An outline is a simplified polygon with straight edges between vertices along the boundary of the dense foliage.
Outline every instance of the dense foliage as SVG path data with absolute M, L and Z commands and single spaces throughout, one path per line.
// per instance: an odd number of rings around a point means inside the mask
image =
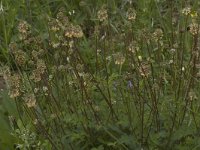
M 200 70 L 199 28 L 200 2 L 191 0 L 69 0 L 21 0 L 13 2 L 12 0 L 2 0 L 0 7 L 0 15 L 1 19 L 0 26 L 0 43 L 1 71 L 0 86 L 1 90 L 0 121 L 3 125 L 0 129 L 0 149 L 45 150 L 77 150 L 81 149 L 102 150 L 166 149 L 200 149 L 199 141 L 200 137 L 199 131 L 200 118 L 199 87 Z

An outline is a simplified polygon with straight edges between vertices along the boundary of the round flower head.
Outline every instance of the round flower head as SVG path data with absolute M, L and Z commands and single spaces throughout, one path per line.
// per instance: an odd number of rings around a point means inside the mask
M 186 15 L 187 17 L 191 12 L 191 8 L 189 7 L 187 7 L 182 10 L 182 14 Z
M 125 58 L 122 54 L 118 52 L 119 53 L 114 54 L 113 57 L 114 55 L 115 64 L 117 65 L 121 65 L 125 62 Z
M 127 13 L 127 16 L 128 20 L 133 21 L 136 19 L 136 11 L 133 9 L 129 9 Z
M 97 15 L 98 19 L 102 22 L 108 19 L 108 13 L 106 8 L 104 7 L 103 7 L 98 11 Z

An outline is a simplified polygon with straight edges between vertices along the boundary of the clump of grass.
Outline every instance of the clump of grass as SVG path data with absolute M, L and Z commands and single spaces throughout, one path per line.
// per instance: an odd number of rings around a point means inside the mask
M 17 130 L 17 134 L 31 130 L 32 134 L 47 145 L 51 145 L 52 149 L 159 149 L 163 149 L 167 146 L 170 150 L 185 147 L 198 147 L 198 134 L 200 117 L 198 100 L 199 78 L 199 26 L 198 13 L 196 9 L 180 2 L 182 9 L 177 2 L 168 2 L 143 1 L 135 3 L 117 3 L 113 5 L 104 3 L 94 10 L 94 16 L 80 23 L 62 6 L 54 17 L 46 15 L 47 22 L 43 28 L 47 30 L 41 34 L 37 27 L 32 25 L 26 20 L 19 20 L 16 36 L 9 45 L 9 54 L 12 61 L 8 69 L 4 69 L 4 77 L 8 84 L 10 97 L 15 100 L 21 120 L 22 131 Z M 36 140 L 33 144 L 29 143 L 27 148 L 35 146 Z M 30 127 L 26 131 L 27 123 Z M 79 6 L 84 6 L 82 2 Z M 161 8 L 165 6 L 169 8 Z

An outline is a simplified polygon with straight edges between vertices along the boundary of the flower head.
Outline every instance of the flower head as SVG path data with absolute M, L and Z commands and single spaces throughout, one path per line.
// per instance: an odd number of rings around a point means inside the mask
M 35 107 L 36 105 L 36 99 L 34 95 L 35 94 L 27 94 L 22 98 L 24 99 L 27 106 L 30 107 Z
M 107 20 L 108 16 L 108 13 L 106 8 L 104 7 L 103 7 L 98 11 L 97 15 L 98 19 L 102 22 L 106 20 Z
M 136 19 L 136 11 L 133 9 L 129 9 L 127 13 L 127 16 L 128 20 L 133 21 Z
M 125 61 L 125 57 L 119 52 L 113 55 L 114 56 L 115 64 L 118 65 L 122 65 Z
M 191 8 L 189 7 L 187 7 L 182 10 L 182 14 L 186 15 L 187 17 L 191 12 Z

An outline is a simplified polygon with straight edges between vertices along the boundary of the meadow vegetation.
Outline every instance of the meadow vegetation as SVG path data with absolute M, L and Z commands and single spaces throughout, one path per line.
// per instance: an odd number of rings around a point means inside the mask
M 0 4 L 0 58 L 1 62 L 0 75 L 0 86 L 1 90 L 0 107 L 0 150 L 71 150 L 155 150 L 180 150 L 200 150 L 200 103 L 199 99 L 200 95 L 200 59 L 199 30 L 200 2 L 195 0 L 62 0 L 2 0 Z

